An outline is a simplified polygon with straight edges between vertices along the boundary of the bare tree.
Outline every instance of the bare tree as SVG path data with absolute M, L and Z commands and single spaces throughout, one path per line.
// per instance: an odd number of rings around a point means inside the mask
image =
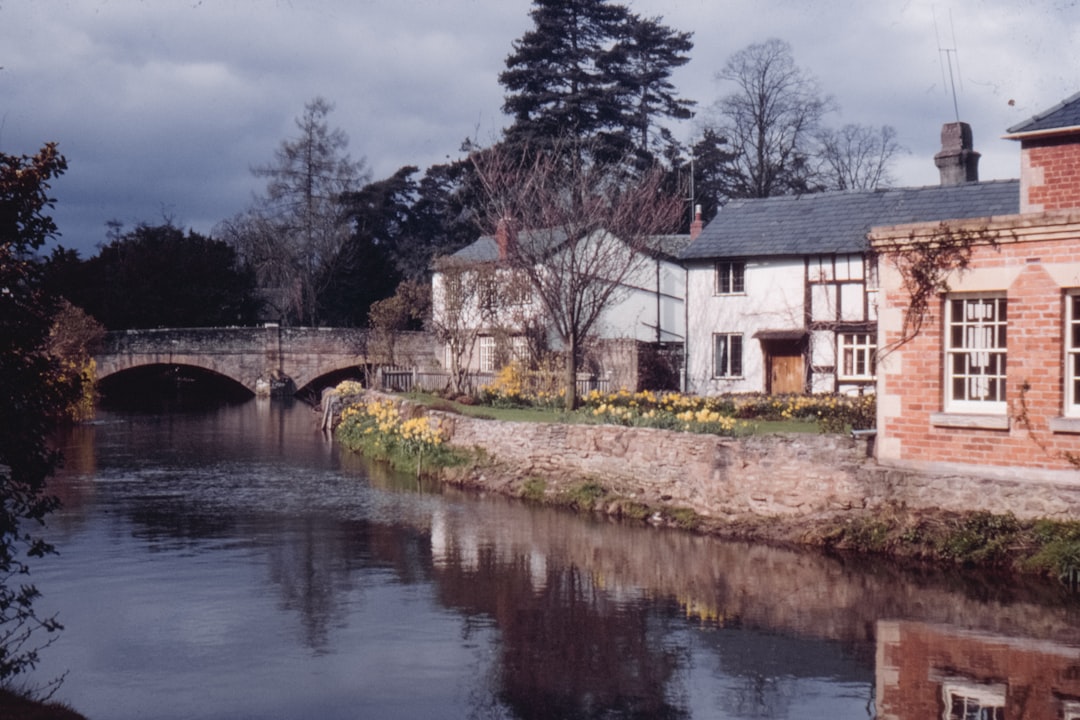
M 432 313 L 431 326 L 437 340 L 444 345 L 446 354 L 445 360 L 449 377 L 449 389 L 457 395 L 469 390 L 470 364 L 478 339 L 487 327 L 493 306 L 484 296 L 494 285 L 497 268 L 494 264 L 467 262 L 450 256 L 436 260 L 432 287 Z
M 827 129 L 820 130 L 817 137 L 819 146 L 818 151 L 825 183 L 831 188 L 841 190 L 870 190 L 890 186 L 894 181 L 888 169 L 893 158 L 904 150 L 896 140 L 896 129 L 886 124 L 878 128 L 863 125 L 848 124 L 837 130 Z
M 371 331 L 367 349 L 369 358 L 376 364 L 394 366 L 399 364 L 398 342 L 402 334 L 411 329 L 415 329 L 428 319 L 431 308 L 431 288 L 430 284 L 407 280 L 399 284 L 393 296 L 374 302 L 368 311 L 368 324 Z
M 713 108 L 714 119 L 710 124 L 717 135 L 727 139 L 734 154 L 730 162 L 728 195 L 732 197 L 767 197 L 818 189 L 813 160 L 813 139 L 823 115 L 834 109 L 834 101 L 821 93 L 817 80 L 796 66 L 789 43 L 778 39 L 770 39 L 763 43 L 752 44 L 731 56 L 716 77 L 719 82 L 735 84 L 735 91 L 721 98 Z
M 332 276 L 326 269 L 338 256 L 351 231 L 348 210 L 342 198 L 369 178 L 362 161 L 354 162 L 345 151 L 349 140 L 341 129 L 329 127 L 326 118 L 334 106 L 321 97 L 306 104 L 303 114 L 295 120 L 299 136 L 282 142 L 270 164 L 253 168 L 254 175 L 268 179 L 265 194 L 250 212 L 224 225 L 223 233 L 245 261 L 255 269 L 261 287 L 269 291 L 271 302 L 277 304 L 284 318 L 304 324 L 317 325 L 320 284 Z
M 482 211 L 486 224 L 497 232 L 503 226 L 505 264 L 528 279 L 553 335 L 559 341 L 565 360 L 564 390 L 568 409 L 576 405 L 576 373 L 584 353 L 584 343 L 603 314 L 625 292 L 626 284 L 649 258 L 653 236 L 676 228 L 681 210 L 681 198 L 662 192 L 662 169 L 657 167 L 642 173 L 631 170 L 628 163 L 602 164 L 576 159 L 573 153 L 525 154 L 505 149 L 494 149 L 473 157 L 484 192 L 485 204 Z

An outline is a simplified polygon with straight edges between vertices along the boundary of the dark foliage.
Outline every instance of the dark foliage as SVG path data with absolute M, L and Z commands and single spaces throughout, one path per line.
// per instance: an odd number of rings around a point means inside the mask
M 45 241 L 56 234 L 56 225 L 46 212 L 55 202 L 48 194 L 50 180 L 66 171 L 66 161 L 51 142 L 33 156 L 13 156 L 0 153 L 0 602 L 0 683 L 33 668 L 38 660 L 40 630 L 50 634 L 61 626 L 53 619 L 39 617 L 32 606 L 39 593 L 24 577 L 29 571 L 28 560 L 50 553 L 53 548 L 36 534 L 46 515 L 57 507 L 59 501 L 46 493 L 45 483 L 59 459 L 46 443 L 59 415 L 79 397 L 78 381 L 59 372 L 58 360 L 44 351 L 59 299 L 48 293 L 36 254 Z
M 670 81 L 671 72 L 688 61 L 691 34 L 675 32 L 655 19 L 643 18 L 630 12 L 626 6 L 601 0 L 534 0 L 532 29 L 515 42 L 499 80 L 507 91 L 503 109 L 514 119 L 504 138 L 511 148 L 545 152 L 560 144 L 565 151 L 567 137 L 575 137 L 592 152 L 596 161 L 613 162 L 632 157 L 648 165 L 655 152 L 675 143 L 668 132 L 654 127 L 659 118 L 686 119 L 693 102 L 678 98 Z
M 141 225 L 130 232 L 116 237 L 94 257 L 80 262 L 74 253 L 62 249 L 54 252 L 49 262 L 50 286 L 112 330 L 163 327 L 207 327 L 251 324 L 257 320 L 258 303 L 254 275 L 251 270 L 240 265 L 235 250 L 227 244 L 191 231 L 186 232 L 168 223 L 159 226 Z

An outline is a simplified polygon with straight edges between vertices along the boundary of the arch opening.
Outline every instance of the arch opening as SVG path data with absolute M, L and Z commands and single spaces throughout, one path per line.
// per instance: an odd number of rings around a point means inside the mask
M 149 364 L 118 371 L 98 381 L 99 406 L 106 409 L 145 410 L 178 410 L 207 408 L 244 402 L 254 397 L 254 393 L 238 381 L 216 372 L 195 366 L 179 364 Z
M 323 391 L 333 387 L 346 380 L 355 380 L 367 384 L 366 380 L 369 374 L 363 366 L 354 365 L 327 372 L 318 376 L 296 391 L 295 397 L 312 405 L 318 405 L 321 401 Z

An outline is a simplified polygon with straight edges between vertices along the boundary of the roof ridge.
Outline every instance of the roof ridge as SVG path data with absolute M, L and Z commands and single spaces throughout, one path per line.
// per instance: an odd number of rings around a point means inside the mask
M 1080 92 L 1077 92 L 1048 109 L 1038 113 L 1023 121 L 1006 129 L 1006 133 L 1010 134 L 1023 132 L 1024 127 L 1035 124 L 1061 110 L 1075 103 L 1080 100 Z

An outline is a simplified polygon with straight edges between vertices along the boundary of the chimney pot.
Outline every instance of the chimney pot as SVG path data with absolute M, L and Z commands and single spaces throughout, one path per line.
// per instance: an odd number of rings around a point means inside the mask
M 695 216 L 690 227 L 690 235 L 691 241 L 696 239 L 702 233 L 703 225 L 701 214 L 701 206 L 699 204 L 695 206 Z
M 970 125 L 964 122 L 944 123 L 941 132 L 942 150 L 933 157 L 940 174 L 941 186 L 952 186 L 978 181 L 978 162 L 981 155 L 973 149 L 973 137 Z

